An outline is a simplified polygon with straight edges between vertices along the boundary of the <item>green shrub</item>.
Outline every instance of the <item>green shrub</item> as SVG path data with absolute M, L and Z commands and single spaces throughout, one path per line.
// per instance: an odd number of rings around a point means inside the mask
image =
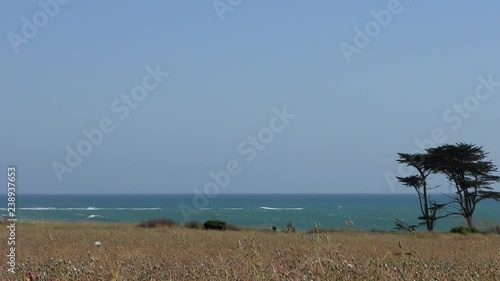
M 206 220 L 203 225 L 205 229 L 210 230 L 226 230 L 227 228 L 227 224 L 225 221 L 217 220 Z
M 454 233 L 465 234 L 463 235 L 474 233 L 478 233 L 479 231 L 473 228 L 471 228 L 463 226 L 458 226 L 453 228 L 449 231 L 452 233 Z
M 184 224 L 186 225 L 183 225 L 187 228 L 194 229 L 201 229 L 203 228 L 203 224 L 202 226 L 201 222 L 197 221 L 191 221 Z
M 139 224 L 137 225 L 144 228 L 166 227 L 169 227 L 177 225 L 176 224 L 176 222 L 170 219 L 162 218 L 159 218 L 155 219 L 149 219 L 145 220 Z

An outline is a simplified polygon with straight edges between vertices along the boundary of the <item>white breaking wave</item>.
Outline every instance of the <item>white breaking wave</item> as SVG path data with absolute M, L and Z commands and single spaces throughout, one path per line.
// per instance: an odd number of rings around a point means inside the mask
M 119 210 L 117 211 L 128 210 L 142 211 L 153 210 L 161 210 L 163 209 L 158 207 L 150 208 L 99 208 L 95 207 L 79 208 L 65 208 L 45 207 L 32 207 L 28 208 L 16 208 L 19 210 L 43 211 L 69 211 L 73 210 L 86 211 L 90 211 L 103 210 L 108 211 Z M 0 208 L 0 210 L 8 210 L 5 208 Z
M 95 219 L 104 218 L 103 216 L 99 215 L 91 215 L 86 218 L 88 220 Z
M 35 207 L 31 208 L 19 208 L 17 209 L 24 210 L 33 210 L 38 211 L 53 210 L 57 210 L 57 208 L 51 207 Z
M 243 208 L 220 208 L 223 210 L 243 210 Z
M 265 207 L 259 207 L 259 209 L 268 210 L 287 210 L 294 211 L 299 210 L 303 210 L 306 208 L 297 207 L 299 208 L 279 208 L 271 207 L 267 207 L 263 206 Z

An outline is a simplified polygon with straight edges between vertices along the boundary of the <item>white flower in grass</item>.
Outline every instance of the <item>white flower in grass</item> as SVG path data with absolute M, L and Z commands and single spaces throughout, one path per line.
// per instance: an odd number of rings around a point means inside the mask
M 100 247 L 101 246 L 101 242 L 97 241 L 94 243 L 96 247 Z

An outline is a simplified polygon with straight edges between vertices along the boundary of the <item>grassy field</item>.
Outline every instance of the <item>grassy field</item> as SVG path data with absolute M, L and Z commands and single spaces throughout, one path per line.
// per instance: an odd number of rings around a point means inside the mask
M 44 223 L 22 223 L 17 225 L 17 274 L 8 274 L 6 264 L 2 262 L 0 280 L 25 280 L 26 272 L 31 272 L 35 280 L 500 280 L 500 235 L 490 234 L 465 235 L 441 233 L 424 233 L 410 234 L 347 232 L 322 234 L 280 233 L 253 230 L 233 231 L 211 231 L 188 229 L 178 227 L 168 228 L 143 229 L 133 225 L 88 223 L 70 224 L 48 222 Z M 6 252 L 7 236 L 6 230 L 0 232 L 2 251 Z M 102 243 L 100 247 L 95 247 L 96 240 Z

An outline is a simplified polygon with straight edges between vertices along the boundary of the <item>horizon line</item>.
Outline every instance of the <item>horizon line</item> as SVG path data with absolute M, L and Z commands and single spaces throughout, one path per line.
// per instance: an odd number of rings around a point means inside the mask
M 342 192 L 334 192 L 330 193 L 324 192 L 314 192 L 310 193 L 300 192 L 292 192 L 288 193 L 222 193 L 217 195 L 221 195 L 405 195 L 415 194 L 411 192 L 389 192 L 385 193 L 365 192 L 352 193 Z M 193 193 L 17 193 L 16 195 L 20 196 L 25 195 L 196 195 Z M 450 194 L 453 192 L 447 193 L 439 192 L 431 193 L 432 194 Z M 4 196 L 6 194 L 1 194 L 0 196 Z

